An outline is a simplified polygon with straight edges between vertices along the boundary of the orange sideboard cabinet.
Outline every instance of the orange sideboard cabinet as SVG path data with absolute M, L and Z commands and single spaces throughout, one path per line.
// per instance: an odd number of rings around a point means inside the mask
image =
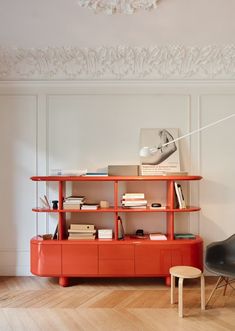
M 36 176 L 30 178 L 34 181 L 38 182 L 42 181 L 58 183 L 58 210 L 48 209 L 33 208 L 34 212 L 58 213 L 58 239 L 54 240 L 43 240 L 39 235 L 31 239 L 31 272 L 36 275 L 50 277 L 58 277 L 60 286 L 68 286 L 69 282 L 69 277 L 165 277 L 166 285 L 170 284 L 169 268 L 175 265 L 188 265 L 203 269 L 203 240 L 198 236 L 194 239 L 188 239 L 174 240 L 174 221 L 175 213 L 185 213 L 200 211 L 199 207 L 188 206 L 184 209 L 174 208 L 175 202 L 174 183 L 184 181 L 196 181 L 201 179 L 201 176 L 155 176 L 115 177 L 111 176 L 103 177 L 92 177 L 80 176 L 76 177 L 58 176 Z M 96 210 L 63 210 L 63 203 L 66 187 L 66 182 L 111 182 L 113 185 L 113 197 L 114 205 L 107 208 L 100 208 Z M 142 182 L 164 182 L 166 186 L 166 209 L 152 209 L 148 207 L 146 209 L 124 208 L 118 203 L 120 199 L 119 194 L 119 183 L 129 181 Z M 118 240 L 118 230 L 119 222 L 118 220 L 120 213 L 140 213 L 144 216 L 147 213 L 160 213 L 166 213 L 167 231 L 167 240 L 159 240 L 140 239 L 126 235 L 123 240 Z M 94 213 L 98 219 L 99 213 L 109 213 L 111 219 L 114 224 L 114 239 L 77 240 L 67 240 L 66 227 L 66 213 Z

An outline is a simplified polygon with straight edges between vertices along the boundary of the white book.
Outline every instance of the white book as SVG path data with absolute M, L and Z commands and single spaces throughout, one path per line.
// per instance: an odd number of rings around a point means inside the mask
M 167 240 L 167 239 L 166 235 L 165 235 L 161 233 L 150 233 L 149 236 L 151 240 Z
M 183 208 L 182 197 L 180 193 L 179 186 L 177 185 L 180 185 L 176 182 L 174 183 L 176 195 L 178 200 L 179 206 L 179 208 Z
M 186 208 L 186 205 L 184 197 L 182 190 L 182 187 L 179 183 L 178 186 L 180 196 L 182 203 L 182 207 L 183 209 Z
M 123 194 L 123 199 L 127 199 L 129 198 L 136 199 L 140 198 L 138 199 L 143 199 L 145 198 L 145 194 L 143 193 L 127 193 Z

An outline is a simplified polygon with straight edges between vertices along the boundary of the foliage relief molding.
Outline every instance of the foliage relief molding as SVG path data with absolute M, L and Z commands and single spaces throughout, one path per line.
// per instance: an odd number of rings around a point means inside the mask
M 111 47 L 85 48 L 54 48 L 50 47 L 41 49 L 11 48 L 0 47 L 0 80 L 76 80 L 95 79 L 99 80 L 112 79 L 116 80 L 139 79 L 153 80 L 158 79 L 235 79 L 235 45 L 219 46 L 213 45 L 209 45 L 201 47 L 194 46 L 194 47 L 167 45 L 169 46 L 141 47 L 127 47 L 123 46 Z

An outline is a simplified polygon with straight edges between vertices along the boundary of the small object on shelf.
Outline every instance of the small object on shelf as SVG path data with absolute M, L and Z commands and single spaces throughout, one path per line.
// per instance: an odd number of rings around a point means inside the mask
M 53 176 L 81 176 L 86 174 L 87 173 L 87 169 L 74 169 L 70 170 L 58 169 L 53 169 L 50 171 L 50 175 Z
M 59 209 L 58 208 L 58 200 L 53 200 L 52 203 L 53 204 L 52 208 L 55 210 Z
M 100 200 L 100 208 L 109 208 L 109 202 L 107 201 L 102 200 L 101 202 Z
M 99 229 L 98 232 L 98 238 L 101 239 L 112 239 L 113 235 L 112 229 Z
M 142 229 L 137 229 L 136 232 L 136 236 L 139 237 L 143 237 L 144 235 L 144 230 Z
M 155 202 L 151 204 L 151 207 L 156 208 L 161 207 L 161 203 L 157 203 Z
M 118 217 L 118 238 L 119 240 L 124 239 L 125 236 L 124 229 L 121 217 L 119 215 Z
M 103 176 L 108 176 L 108 173 L 106 172 L 88 172 L 84 175 L 88 177 L 91 176 L 91 177 L 94 176 L 98 176 L 96 177 Z
M 176 240 L 179 239 L 196 239 L 196 235 L 195 235 L 191 233 L 176 233 L 174 236 L 174 237 Z
M 109 165 L 108 168 L 108 175 L 111 176 L 138 176 L 139 174 L 139 165 Z
M 40 237 L 44 240 L 51 240 L 53 236 L 51 235 L 53 234 L 42 234 L 44 235 L 39 235 L 39 237 Z
M 53 240 L 57 240 L 58 238 L 58 224 L 55 229 L 55 231 L 52 238 Z
M 167 238 L 165 234 L 159 233 L 151 233 L 149 234 L 150 240 L 167 240 Z

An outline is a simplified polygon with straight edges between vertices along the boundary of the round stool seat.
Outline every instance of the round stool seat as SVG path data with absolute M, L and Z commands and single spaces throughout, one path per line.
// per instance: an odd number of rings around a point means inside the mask
M 201 277 L 202 272 L 201 271 L 200 269 L 194 267 L 188 266 L 175 266 L 170 268 L 170 274 L 176 277 L 181 278 L 187 279 L 188 278 L 196 278 Z

